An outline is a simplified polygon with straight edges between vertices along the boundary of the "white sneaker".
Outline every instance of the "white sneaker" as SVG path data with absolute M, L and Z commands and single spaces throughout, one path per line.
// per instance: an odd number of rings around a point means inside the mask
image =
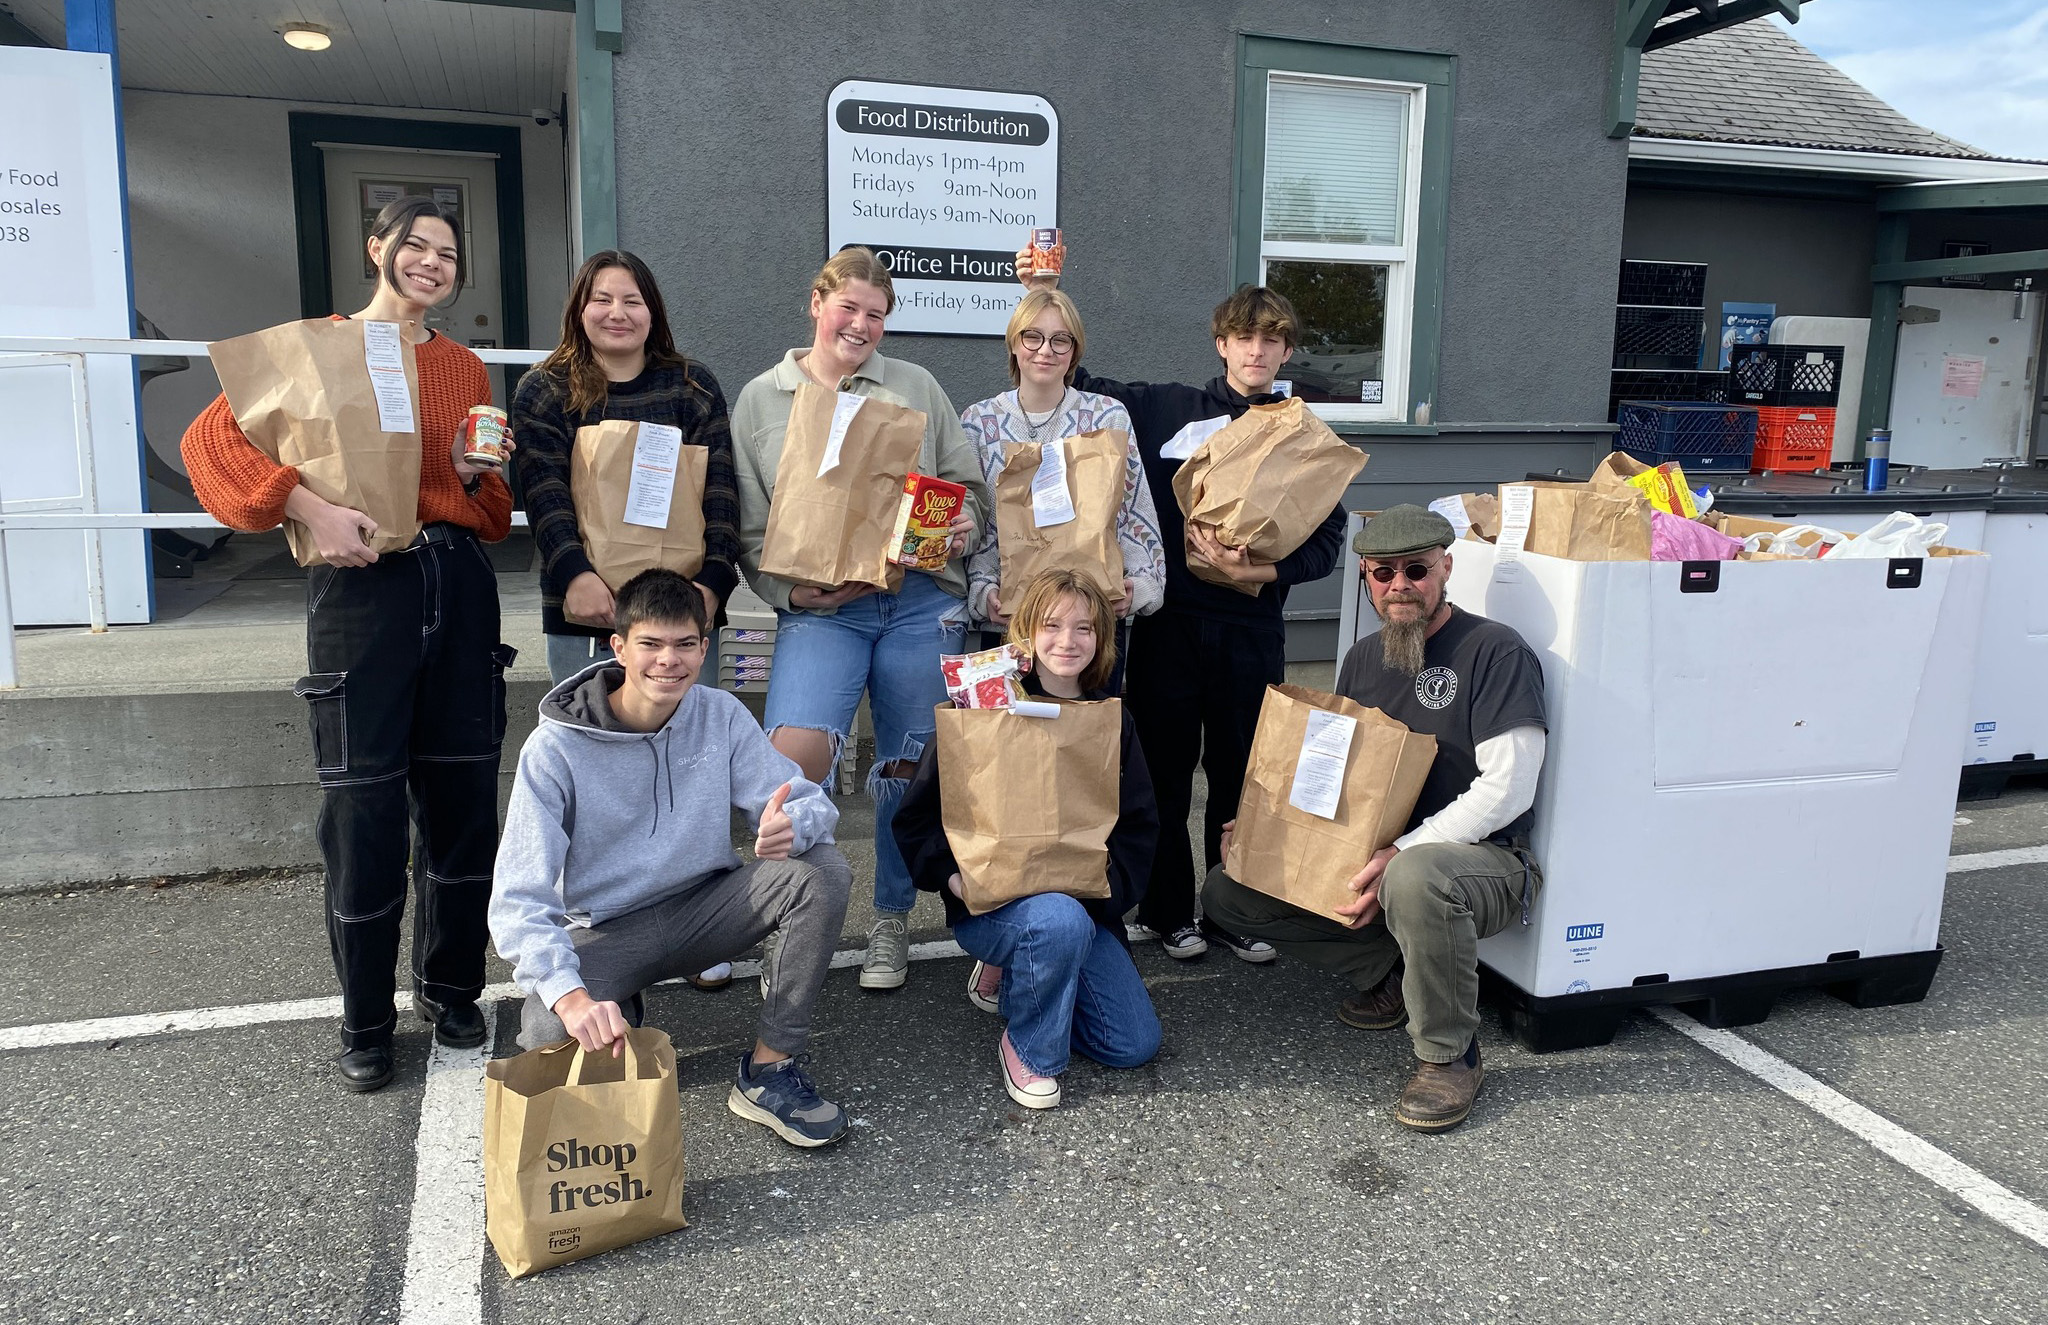
M 1142 923 L 1126 923 L 1126 936 L 1128 942 L 1133 943 L 1156 941 L 1162 938 L 1159 932 Z
M 859 986 L 864 989 L 885 990 L 900 988 L 907 981 L 908 951 L 906 919 L 900 916 L 886 915 L 878 918 L 872 931 L 866 957 L 858 979 Z
M 1061 1103 L 1061 1088 L 1057 1079 L 1036 1074 L 1018 1058 L 1006 1030 L 999 1040 L 999 1058 L 1003 1071 L 1006 1090 L 1015 1102 L 1028 1109 L 1041 1110 L 1055 1108 Z

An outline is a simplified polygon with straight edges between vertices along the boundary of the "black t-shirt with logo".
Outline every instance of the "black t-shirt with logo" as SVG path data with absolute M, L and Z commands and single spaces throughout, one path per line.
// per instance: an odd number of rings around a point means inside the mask
M 1537 657 L 1513 628 L 1455 608 L 1447 622 L 1425 642 L 1424 669 L 1414 677 L 1384 667 L 1381 636 L 1376 632 L 1354 644 L 1339 670 L 1336 692 L 1438 739 L 1437 754 L 1408 827 L 1409 831 L 1456 799 L 1477 779 L 1476 745 L 1520 726 L 1546 727 L 1542 669 Z M 1491 837 L 1495 842 L 1526 841 L 1533 815 L 1529 811 Z

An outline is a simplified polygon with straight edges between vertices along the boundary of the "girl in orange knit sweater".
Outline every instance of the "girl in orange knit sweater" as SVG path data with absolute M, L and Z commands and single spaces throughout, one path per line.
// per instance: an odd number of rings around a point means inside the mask
M 425 328 L 425 314 L 457 293 L 464 265 L 459 220 L 429 198 L 408 196 L 377 216 L 366 252 L 383 279 L 359 319 L 400 323 L 415 349 L 423 452 L 418 513 L 425 529 L 409 548 L 379 556 L 367 544 L 376 524 L 366 514 L 327 502 L 299 483 L 298 470 L 271 460 L 243 435 L 224 396 L 216 399 L 188 428 L 181 449 L 196 492 L 208 511 L 238 530 L 265 531 L 288 517 L 307 528 L 324 562 L 308 572 L 308 674 L 295 689 L 309 704 L 316 766 L 323 796 L 317 831 L 326 867 L 326 921 L 343 1000 L 341 1079 L 348 1091 L 374 1091 L 392 1079 L 394 976 L 410 858 L 418 900 L 411 965 L 415 1009 L 445 1045 L 480 1045 L 485 1027 L 476 1003 L 483 985 L 487 908 L 496 846 L 499 754 L 505 723 L 503 672 L 514 652 L 500 643 L 496 578 L 478 540 L 499 541 L 509 530 L 512 495 L 499 475 L 466 463 L 457 433 L 470 408 L 492 401 L 488 376 L 476 354 Z

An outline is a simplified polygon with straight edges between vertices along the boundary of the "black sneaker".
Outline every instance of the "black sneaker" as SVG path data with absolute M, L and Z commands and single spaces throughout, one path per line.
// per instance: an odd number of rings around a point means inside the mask
M 809 1148 L 827 1145 L 840 1139 L 848 1127 L 843 1108 L 821 1097 L 803 1069 L 809 1058 L 808 1053 L 754 1070 L 750 1052 L 740 1055 L 737 1077 L 728 1095 L 728 1109 L 736 1115 L 769 1128 L 792 1145 Z
M 1160 941 L 1166 954 L 1174 959 L 1187 960 L 1202 957 L 1207 953 L 1209 946 L 1200 929 L 1190 923 L 1160 937 Z
M 1198 924 L 1200 934 L 1210 941 L 1220 944 L 1240 959 L 1249 963 L 1260 964 L 1271 962 L 1277 958 L 1277 952 L 1268 942 L 1237 935 L 1204 918 Z

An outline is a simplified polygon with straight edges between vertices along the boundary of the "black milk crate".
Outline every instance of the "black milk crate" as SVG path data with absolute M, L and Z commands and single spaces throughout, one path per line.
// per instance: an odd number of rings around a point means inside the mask
M 1627 401 L 1620 406 L 1613 448 L 1651 466 L 1675 460 L 1687 471 L 1747 472 L 1751 465 L 1759 415 L 1754 407 L 1738 404 Z
M 1671 308 L 1622 305 L 1616 308 L 1614 351 L 1617 366 L 1658 366 L 1649 364 L 1631 365 L 1620 362 L 1625 356 L 1656 356 L 1684 359 L 1683 363 L 1670 366 L 1697 366 L 1704 339 L 1703 310 L 1696 308 Z
M 1703 309 L 1708 264 L 1697 263 L 1626 260 L 1622 263 L 1616 303 L 1620 304 Z
M 1617 368 L 1611 374 L 1608 421 L 1616 421 L 1619 404 L 1629 400 L 1722 403 L 1728 399 L 1728 376 L 1725 372 L 1696 370 Z
M 1768 344 L 1733 347 L 1729 373 L 1731 398 L 1744 404 L 1773 406 L 1837 406 L 1842 377 L 1843 348 L 1839 347 Z

